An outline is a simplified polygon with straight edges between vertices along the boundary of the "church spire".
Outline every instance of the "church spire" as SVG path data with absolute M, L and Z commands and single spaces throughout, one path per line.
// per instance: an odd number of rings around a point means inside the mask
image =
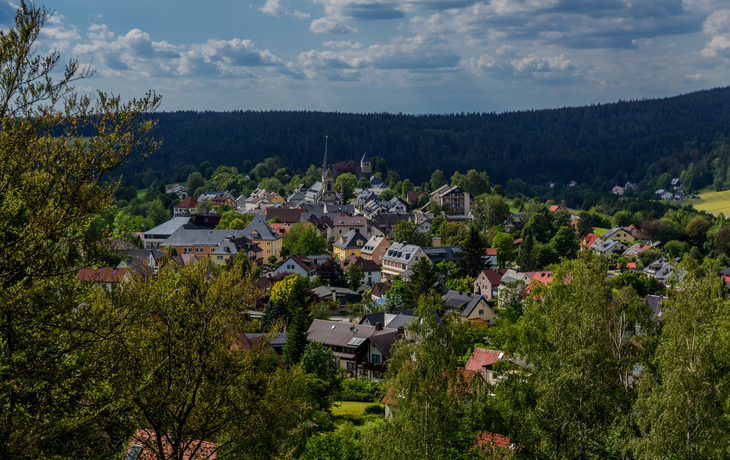
M 326 138 L 324 158 L 322 170 L 322 178 L 329 177 L 334 177 L 334 173 L 332 169 L 330 160 L 328 152 L 328 137 L 326 134 Z

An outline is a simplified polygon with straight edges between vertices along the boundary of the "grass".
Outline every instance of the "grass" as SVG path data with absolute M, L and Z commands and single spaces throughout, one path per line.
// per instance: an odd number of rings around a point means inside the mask
M 709 189 L 705 189 L 696 194 L 700 196 L 700 199 L 687 200 L 682 204 L 692 204 L 695 209 L 713 213 L 722 213 L 726 215 L 730 215 L 730 190 L 720 191 L 720 192 Z
M 365 407 L 373 403 L 358 402 L 348 401 L 338 401 L 332 408 L 332 414 L 337 416 L 338 415 L 352 414 L 355 415 L 362 415 Z
M 597 234 L 600 236 L 601 236 L 609 230 L 611 229 L 607 228 L 602 228 L 594 227 L 593 229 L 593 233 Z

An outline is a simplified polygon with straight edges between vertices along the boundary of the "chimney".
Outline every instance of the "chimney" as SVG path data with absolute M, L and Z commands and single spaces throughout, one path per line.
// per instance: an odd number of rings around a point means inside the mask
M 441 238 L 439 237 L 436 237 L 432 238 L 432 247 L 441 247 Z
M 392 309 L 390 308 L 386 308 L 386 314 L 390 314 L 392 313 Z
M 381 331 L 383 328 L 382 324 L 380 322 L 376 322 L 375 326 L 375 330 L 377 331 Z
M 403 337 L 404 335 L 404 327 L 402 326 L 398 326 L 397 331 L 399 337 Z

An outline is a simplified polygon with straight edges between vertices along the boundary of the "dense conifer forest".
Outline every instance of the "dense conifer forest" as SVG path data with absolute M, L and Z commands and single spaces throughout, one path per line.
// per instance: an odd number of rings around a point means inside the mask
M 723 144 L 730 131 L 730 86 L 657 100 L 623 101 L 609 104 L 547 110 L 501 113 L 466 113 L 421 116 L 383 113 L 364 114 L 270 111 L 199 112 L 191 111 L 156 113 L 153 118 L 160 119 L 152 134 L 164 140 L 161 148 L 143 163 L 134 164 L 124 175 L 140 174 L 149 169 L 170 171 L 181 163 L 196 165 L 207 160 L 215 167 L 222 164 L 240 167 L 247 158 L 255 165 L 268 157 L 279 156 L 290 170 L 306 171 L 309 166 L 321 162 L 325 133 L 329 134 L 330 151 L 334 162 L 359 159 L 363 152 L 386 159 L 389 167 L 416 183 L 428 180 L 434 169 L 439 168 L 449 177 L 454 171 L 486 170 L 494 183 L 506 184 L 508 180 L 518 178 L 529 184 L 576 181 L 596 188 L 613 183 L 651 181 L 666 173 L 677 176 L 693 163 L 703 164 L 693 188 L 718 182 L 706 168 L 717 155 L 708 155 Z

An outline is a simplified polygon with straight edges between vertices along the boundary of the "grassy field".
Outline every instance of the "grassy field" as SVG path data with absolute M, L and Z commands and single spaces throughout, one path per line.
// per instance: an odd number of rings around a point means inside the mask
M 683 204 L 692 204 L 696 210 L 702 210 L 713 213 L 722 213 L 726 215 L 730 215 L 730 190 L 722 191 L 718 192 L 713 190 L 705 189 L 696 194 L 700 196 L 700 199 L 690 200 L 683 202 Z
M 602 228 L 594 227 L 592 232 L 600 236 L 601 236 L 609 230 L 611 229 L 607 228 Z
M 352 414 L 355 415 L 362 415 L 365 407 L 373 403 L 356 402 L 348 401 L 338 401 L 332 408 L 332 414 L 337 416 L 338 415 Z

